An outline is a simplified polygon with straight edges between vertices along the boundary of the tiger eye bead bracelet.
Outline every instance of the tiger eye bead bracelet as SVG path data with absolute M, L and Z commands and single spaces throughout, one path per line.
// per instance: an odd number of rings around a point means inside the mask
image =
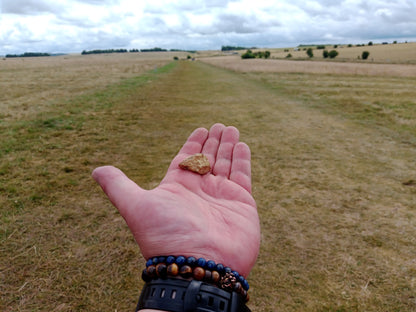
M 160 278 L 164 279 L 169 277 L 174 278 L 178 277 L 186 279 L 193 279 L 213 284 L 220 288 L 231 292 L 235 291 L 240 294 L 248 301 L 248 295 L 249 285 L 246 279 L 237 272 L 228 267 L 225 267 L 221 264 L 217 264 L 211 260 L 206 260 L 203 258 L 196 259 L 195 257 L 171 256 L 159 256 L 147 260 L 146 267 L 142 273 L 142 278 L 145 282 L 149 282 L 154 279 Z

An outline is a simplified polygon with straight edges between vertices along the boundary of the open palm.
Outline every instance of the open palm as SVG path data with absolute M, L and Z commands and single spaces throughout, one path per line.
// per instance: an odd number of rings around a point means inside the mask
M 250 151 L 247 145 L 239 141 L 239 134 L 237 128 L 216 124 L 209 131 L 202 128 L 196 129 L 187 140 L 178 154 L 173 160 L 165 177 L 157 188 L 150 190 L 144 190 L 128 178 L 119 170 L 110 166 L 97 168 L 92 174 L 126 221 L 140 247 L 142 253 L 145 258 L 162 255 L 188 256 L 201 257 L 229 266 L 246 277 L 254 264 L 258 255 L 260 236 L 259 221 L 255 202 L 251 194 L 251 176 Z M 196 153 L 203 153 L 209 160 L 212 169 L 208 174 L 202 175 L 181 169 L 177 166 L 185 158 Z

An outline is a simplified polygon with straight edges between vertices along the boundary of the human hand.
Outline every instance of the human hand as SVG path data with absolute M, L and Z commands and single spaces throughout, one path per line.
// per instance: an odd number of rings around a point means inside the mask
M 110 166 L 100 167 L 94 170 L 93 177 L 99 184 L 125 220 L 146 259 L 156 256 L 168 255 L 203 258 L 228 266 L 246 277 L 254 265 L 258 254 L 260 242 L 260 228 L 256 204 L 251 194 L 251 174 L 250 151 L 247 145 L 239 141 L 239 131 L 235 128 L 216 123 L 209 131 L 203 128 L 196 129 L 190 136 L 170 165 L 166 175 L 158 187 L 152 190 L 144 190 L 124 175 L 120 170 Z M 201 175 L 177 167 L 182 160 L 196 153 L 203 153 L 209 160 L 212 169 L 207 175 Z

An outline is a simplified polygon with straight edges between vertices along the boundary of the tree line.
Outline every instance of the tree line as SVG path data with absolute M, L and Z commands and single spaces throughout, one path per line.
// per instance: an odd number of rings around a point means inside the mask
M 23 57 L 41 57 L 50 56 L 52 55 L 48 53 L 34 52 L 26 52 L 22 54 L 8 54 L 4 57 L 8 58 Z
M 245 50 L 250 49 L 246 47 L 234 46 L 222 46 L 221 49 L 221 51 L 230 51 Z M 250 48 L 253 49 L 257 49 L 254 47 Z
M 263 58 L 267 59 L 269 58 L 271 54 L 270 51 L 262 51 L 254 52 L 250 49 L 249 49 L 245 52 L 247 53 L 242 54 L 241 57 L 243 59 L 259 58 Z
M 194 53 L 197 51 L 192 51 L 176 49 L 171 49 L 169 50 L 157 47 L 149 49 L 129 49 L 131 50 L 123 49 L 99 49 L 87 51 L 86 50 L 82 51 L 82 55 L 94 54 L 115 53 L 127 53 L 152 52 L 169 52 L 167 51 L 175 52 L 179 52 L 183 51 L 184 52 Z

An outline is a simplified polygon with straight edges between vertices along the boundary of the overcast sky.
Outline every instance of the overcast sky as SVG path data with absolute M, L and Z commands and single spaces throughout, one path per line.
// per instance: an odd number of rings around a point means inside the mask
M 143 0 L 0 0 L 1 5 L 0 26 L 0 54 L 31 52 L 80 52 L 84 50 L 117 48 L 138 49 L 158 47 L 169 49 L 199 50 L 218 49 L 225 45 L 252 47 L 289 47 L 310 43 L 361 43 L 389 41 L 416 41 L 416 0 L 273 0 L 209 0 L 173 0 L 169 1 Z

